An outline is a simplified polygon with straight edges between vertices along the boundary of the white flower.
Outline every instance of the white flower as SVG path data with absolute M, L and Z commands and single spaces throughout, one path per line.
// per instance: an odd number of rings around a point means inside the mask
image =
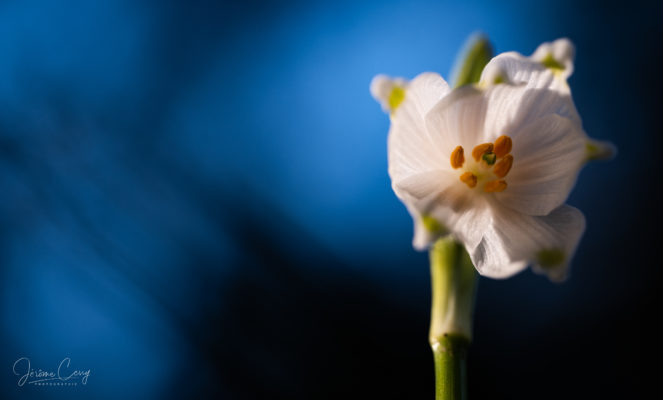
M 371 92 L 391 115 L 389 139 L 389 172 L 396 195 L 403 201 L 415 222 L 414 247 L 423 249 L 440 236 L 450 234 L 463 243 L 478 271 L 483 275 L 495 278 L 505 278 L 522 270 L 530 263 L 554 280 L 566 277 L 567 267 L 585 227 L 585 221 L 581 211 L 564 204 L 583 164 L 595 155 L 588 150 L 599 145 L 584 133 L 565 81 L 572 70 L 572 45 L 566 41 L 542 45 L 530 59 L 511 52 L 497 56 L 485 67 L 480 84 L 452 90 L 438 74 L 423 73 L 410 82 L 378 76 L 371 83 Z

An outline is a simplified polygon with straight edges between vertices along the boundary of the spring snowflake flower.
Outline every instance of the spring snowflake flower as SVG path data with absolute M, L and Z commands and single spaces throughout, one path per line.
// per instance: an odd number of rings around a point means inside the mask
M 392 118 L 388 141 L 389 171 L 395 193 L 407 207 L 415 222 L 414 247 L 424 249 L 441 236 L 452 235 L 464 245 L 478 271 L 483 275 L 495 278 L 506 278 L 533 264 L 536 271 L 545 273 L 553 280 L 565 279 L 569 262 L 585 229 L 585 218 L 579 210 L 564 204 L 576 180 L 578 173 L 587 160 L 607 156 L 612 148 L 607 144 L 592 140 L 584 132 L 566 81 L 573 69 L 573 46 L 567 39 L 541 45 L 531 57 L 510 53 L 499 54 L 488 63 L 478 84 L 451 90 L 442 77 L 434 73 L 423 73 L 410 81 L 378 75 L 371 84 L 371 92 Z

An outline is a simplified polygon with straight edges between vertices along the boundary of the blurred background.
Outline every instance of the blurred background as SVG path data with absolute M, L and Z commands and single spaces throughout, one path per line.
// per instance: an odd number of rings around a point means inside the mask
M 568 202 L 586 213 L 588 227 L 567 282 L 557 285 L 528 271 L 506 281 L 480 280 L 477 302 L 474 343 L 469 356 L 469 392 L 472 399 L 642 398 L 656 381 L 661 367 L 655 365 L 660 313 L 660 176 L 662 63 L 660 9 L 641 2 L 539 1 L 296 1 L 191 2 L 177 1 L 23 1 L 0 2 L 0 399 L 159 399 L 204 398 L 237 399 L 433 399 L 433 363 L 427 340 L 430 294 L 427 255 L 411 249 L 412 220 L 390 189 L 386 157 L 388 118 L 368 93 L 369 80 L 378 72 L 410 78 L 423 71 L 438 71 L 447 77 L 457 52 L 471 33 L 480 29 L 491 37 L 497 52 L 515 50 L 528 55 L 542 42 L 568 36 L 577 45 L 576 70 L 569 83 L 589 135 L 616 143 L 620 153 L 614 161 L 586 166 Z M 19 357 L 29 357 L 33 368 L 54 371 L 61 360 L 69 356 L 72 368 L 92 371 L 87 384 L 74 387 L 19 386 L 11 367 Z

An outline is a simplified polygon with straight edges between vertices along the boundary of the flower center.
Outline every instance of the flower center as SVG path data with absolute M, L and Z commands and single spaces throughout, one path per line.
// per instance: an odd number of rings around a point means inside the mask
M 463 173 L 459 177 L 462 182 L 472 189 L 478 186 L 488 193 L 501 192 L 507 188 L 507 183 L 505 178 L 511 169 L 513 162 L 513 157 L 510 153 L 512 146 L 512 139 L 508 136 L 502 135 L 493 143 L 485 143 L 475 146 L 472 152 L 472 159 L 465 163 L 464 150 L 462 146 L 457 146 L 453 151 L 450 158 L 451 166 L 455 169 L 462 169 Z

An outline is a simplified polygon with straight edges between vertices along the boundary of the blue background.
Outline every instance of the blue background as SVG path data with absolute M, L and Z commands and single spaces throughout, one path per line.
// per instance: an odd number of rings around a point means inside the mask
M 411 249 L 411 219 L 390 190 L 386 159 L 388 119 L 368 93 L 369 81 L 377 73 L 408 77 L 431 70 L 447 76 L 458 50 L 473 31 L 487 32 L 498 52 L 515 50 L 529 55 L 541 42 L 569 36 L 577 46 L 576 71 L 570 82 L 586 131 L 595 138 L 613 141 L 621 151 L 615 161 L 586 166 L 568 202 L 586 214 L 588 227 L 567 282 L 558 286 L 528 271 L 506 281 L 480 280 L 474 339 L 469 362 L 470 397 L 477 399 L 636 398 L 643 396 L 655 375 L 646 362 L 655 359 L 660 277 L 660 178 L 662 64 L 660 10 L 640 2 L 539 1 L 460 2 L 252 1 L 237 3 L 158 1 L 23 1 L 1 2 L 0 8 L 0 397 L 9 399 L 66 398 L 201 398 L 244 399 L 433 398 L 433 364 L 427 342 L 429 291 L 427 255 Z M 29 357 L 33 367 L 53 371 L 64 357 L 71 357 L 72 368 L 92 370 L 88 384 L 75 387 L 19 387 L 11 366 L 19 357 Z

